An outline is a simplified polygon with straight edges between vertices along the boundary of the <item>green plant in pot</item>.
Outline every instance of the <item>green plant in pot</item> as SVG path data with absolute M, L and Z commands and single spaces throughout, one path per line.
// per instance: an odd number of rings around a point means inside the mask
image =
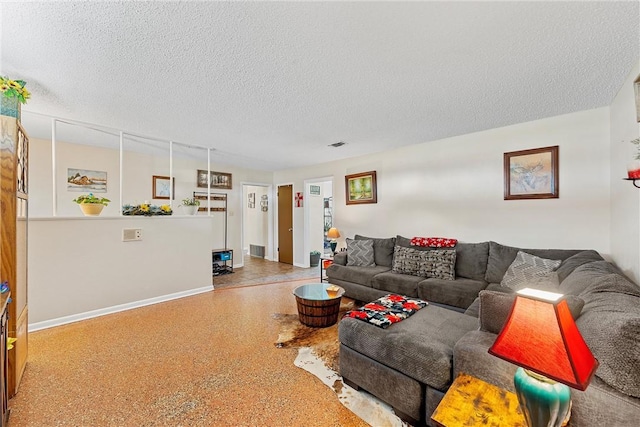
M 74 199 L 73 201 L 77 203 L 85 216 L 98 216 L 101 212 L 103 208 L 109 204 L 110 200 L 106 198 L 102 197 L 96 197 L 92 192 L 87 195 L 81 195 Z
M 311 251 L 310 254 L 310 266 L 313 267 L 318 266 L 320 259 L 320 255 L 322 254 L 318 251 Z
M 195 215 L 198 211 L 198 209 L 200 205 L 200 201 L 194 198 L 184 198 L 179 206 L 179 207 L 183 207 L 183 212 L 184 210 L 185 214 L 191 215 Z

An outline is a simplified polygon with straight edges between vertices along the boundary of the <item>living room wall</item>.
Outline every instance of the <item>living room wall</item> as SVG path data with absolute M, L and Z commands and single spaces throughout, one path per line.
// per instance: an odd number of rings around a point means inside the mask
M 180 216 L 179 201 L 194 192 L 206 190 L 196 186 L 196 169 L 207 169 L 206 163 L 174 158 L 174 174 L 176 178 L 176 199 L 174 203 L 174 217 L 122 217 L 118 216 L 119 198 L 119 155 L 118 150 L 57 142 L 57 166 L 58 216 L 52 218 L 51 141 L 30 139 L 29 297 L 30 321 L 37 327 L 56 325 L 56 318 L 64 322 L 116 309 L 176 297 L 211 288 L 211 249 L 223 246 L 223 214 L 215 213 L 210 217 L 200 213 L 197 217 Z M 100 193 L 113 201 L 98 218 L 84 218 L 72 199 L 81 193 L 66 190 L 66 171 L 68 167 L 106 171 L 108 175 L 108 193 Z M 124 203 L 138 203 L 152 199 L 152 175 L 168 175 L 168 158 L 127 151 L 124 163 Z M 271 183 L 272 173 L 218 165 L 214 163 L 211 170 L 233 173 L 233 189 L 222 191 L 228 193 L 228 246 L 238 254 L 243 253 L 240 235 L 241 223 L 242 181 Z M 122 228 L 141 228 L 143 239 L 139 242 L 122 242 Z M 169 200 L 154 200 L 153 204 L 162 204 Z M 243 261 L 240 255 L 234 262 L 237 266 Z
M 600 108 L 419 144 L 381 153 L 342 160 L 318 166 L 275 172 L 274 183 L 294 182 L 294 192 L 303 191 L 303 180 L 332 174 L 334 181 L 334 224 L 340 231 L 339 247 L 344 245 L 344 238 L 359 234 L 381 237 L 396 236 L 443 236 L 456 238 L 466 242 L 493 240 L 504 244 L 527 248 L 593 248 L 607 256 L 610 252 L 610 171 L 609 108 Z M 503 200 L 503 152 L 559 145 L 559 199 Z M 377 171 L 378 204 L 347 205 L 345 201 L 344 175 L 371 170 Z M 294 209 L 294 263 L 302 263 L 305 255 L 301 250 L 304 221 L 302 209 Z
M 633 278 L 640 283 L 640 190 L 636 188 L 629 182 L 622 180 L 626 175 L 626 164 L 633 159 L 636 152 L 630 141 L 640 136 L 640 127 L 636 113 L 635 95 L 633 85 L 634 80 L 640 75 L 640 62 L 634 66 L 624 84 L 610 106 L 610 115 L 611 131 L 610 135 L 611 147 L 611 254 L 616 263 L 628 276 Z

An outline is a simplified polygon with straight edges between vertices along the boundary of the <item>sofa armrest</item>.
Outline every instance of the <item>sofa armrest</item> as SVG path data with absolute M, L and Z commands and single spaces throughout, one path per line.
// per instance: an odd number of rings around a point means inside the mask
M 514 392 L 513 380 L 517 366 L 488 353 L 488 349 L 494 342 L 498 335 L 478 330 L 468 332 L 458 340 L 454 347 L 453 358 L 454 363 L 453 370 L 453 378 L 457 378 L 458 374 L 463 372 L 478 378 L 512 392 Z
M 347 252 L 345 251 L 340 251 L 342 252 L 337 252 L 335 253 L 333 262 L 336 264 L 346 266 L 347 264 Z

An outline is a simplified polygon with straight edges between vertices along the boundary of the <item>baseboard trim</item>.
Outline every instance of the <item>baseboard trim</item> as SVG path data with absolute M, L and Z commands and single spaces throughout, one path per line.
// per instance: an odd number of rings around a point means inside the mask
M 39 322 L 33 323 L 28 325 L 28 331 L 33 332 L 80 321 L 142 307 L 199 294 L 214 290 L 212 286 L 203 287 L 155 297 L 123 304 L 76 314 Z

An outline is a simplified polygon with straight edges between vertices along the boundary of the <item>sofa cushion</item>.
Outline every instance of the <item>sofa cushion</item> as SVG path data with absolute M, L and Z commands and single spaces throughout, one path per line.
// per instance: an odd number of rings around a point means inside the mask
M 604 276 L 610 274 L 616 274 L 624 277 L 623 273 L 612 263 L 605 261 L 596 261 L 584 264 L 578 267 L 561 282 L 560 287 L 560 293 L 565 294 L 578 295 L 587 289 L 600 284 Z
M 516 257 L 507 270 L 500 284 L 503 286 L 516 290 L 527 287 L 527 283 L 533 279 L 545 276 L 554 271 L 560 266 L 561 260 L 552 260 L 535 256 L 522 251 L 518 251 Z
M 386 291 L 389 293 L 394 293 L 407 296 L 418 297 L 418 293 L 417 289 L 418 283 L 424 280 L 424 277 L 420 277 L 411 275 L 395 273 L 388 270 L 373 277 L 371 286 L 374 288 Z
M 490 283 L 500 283 L 504 275 L 516 256 L 518 251 L 521 250 L 527 253 L 540 257 L 555 260 L 564 260 L 584 250 L 547 249 L 523 249 L 502 245 L 491 240 L 489 243 L 489 254 L 485 276 L 485 280 Z
M 564 260 L 556 271 L 557 271 L 559 280 L 561 282 L 578 267 L 584 264 L 595 261 L 602 261 L 603 259 L 597 251 L 591 250 L 582 251 Z
M 355 319 L 345 318 L 339 322 L 339 339 L 342 344 L 366 356 L 436 389 L 443 390 L 451 383 L 452 357 L 454 345 L 464 334 L 477 328 L 477 319 L 445 308 L 429 305 L 406 320 L 393 325 L 385 330 Z
M 510 313 L 517 294 L 484 290 L 479 293 L 479 330 L 497 334 L 501 331 Z M 585 303 L 583 299 L 574 295 L 569 295 L 564 297 L 571 313 L 575 320 L 579 317 Z
M 347 266 L 371 267 L 375 267 L 373 242 L 372 240 L 353 240 L 348 238 L 346 239 L 347 247 Z
M 455 251 L 449 250 L 440 250 L 420 251 L 410 248 L 395 246 L 392 271 L 396 273 L 407 274 L 423 277 L 431 277 L 452 280 L 455 278 L 455 263 L 456 255 Z
M 452 281 L 433 278 L 428 278 L 418 283 L 418 297 L 433 302 L 461 308 L 465 309 L 470 306 L 478 295 L 479 291 L 485 288 L 487 283 L 483 281 L 477 281 L 472 279 L 458 278 Z
M 377 274 L 383 273 L 389 271 L 389 268 L 384 266 L 366 267 L 349 267 L 335 263 L 328 267 L 326 272 L 328 277 L 332 279 L 337 279 L 343 281 L 350 282 L 369 287 L 372 287 L 373 279 Z
M 623 276 L 618 274 L 606 274 L 601 276 L 598 283 L 593 283 L 579 295 L 586 301 L 582 314 L 576 323 L 587 344 L 600 364 L 595 374 L 610 386 L 626 394 L 636 397 L 640 397 L 640 342 L 640 289 L 636 284 L 629 281 Z
M 359 235 L 354 235 L 355 240 L 373 240 L 374 258 L 375 264 L 388 267 L 392 267 L 392 262 L 395 244 L 395 238 L 372 238 Z
M 455 270 L 456 276 L 477 280 L 484 281 L 489 254 L 489 242 L 473 243 L 464 243 L 460 242 L 455 247 L 456 255 L 457 253 Z

